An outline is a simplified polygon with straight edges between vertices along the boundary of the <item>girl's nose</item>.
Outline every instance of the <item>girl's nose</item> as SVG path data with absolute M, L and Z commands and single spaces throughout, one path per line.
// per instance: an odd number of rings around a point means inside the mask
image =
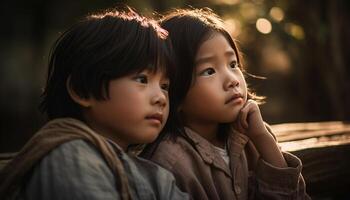
M 227 77 L 226 80 L 226 82 L 224 84 L 224 89 L 227 90 L 232 89 L 239 86 L 239 81 L 236 75 L 235 75 L 231 72 L 230 72 Z
M 151 102 L 152 105 L 157 105 L 161 107 L 162 108 L 166 106 L 167 102 L 167 97 L 163 90 L 159 87 L 160 88 L 155 89 L 155 91 L 152 95 Z

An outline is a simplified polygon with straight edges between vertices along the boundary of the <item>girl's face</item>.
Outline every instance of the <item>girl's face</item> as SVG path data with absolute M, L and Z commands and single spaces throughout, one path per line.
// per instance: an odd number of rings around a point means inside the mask
M 182 112 L 186 125 L 191 125 L 191 123 L 203 124 L 214 123 L 227 123 L 235 121 L 240 111 L 247 99 L 247 89 L 244 77 L 238 65 L 237 56 L 225 37 L 219 33 L 215 33 L 213 36 L 201 44 L 195 58 L 195 77 L 194 82 L 187 94 L 183 103 L 180 108 Z
M 169 109 L 168 93 L 169 81 L 167 77 L 163 73 L 159 72 L 153 73 L 147 70 L 140 73 L 136 73 L 123 77 L 111 81 L 109 85 L 109 99 L 103 101 L 91 100 L 91 104 L 85 111 L 85 116 L 89 124 L 100 134 L 114 140 L 123 148 L 130 144 L 149 143 L 156 139 L 161 130 L 164 126 L 168 117 Z

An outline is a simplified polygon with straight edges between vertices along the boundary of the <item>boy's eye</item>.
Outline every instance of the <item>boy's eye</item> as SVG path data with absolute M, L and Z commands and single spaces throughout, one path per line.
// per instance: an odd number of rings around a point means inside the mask
M 198 75 L 205 76 L 209 76 L 215 73 L 215 70 L 212 68 L 208 68 L 206 69 L 199 73 L 201 74 Z
M 233 68 L 237 68 L 238 66 L 237 60 L 236 62 L 235 60 L 230 63 L 230 66 L 233 70 Z
M 146 75 L 142 74 L 138 74 L 134 79 L 136 81 L 140 83 L 146 84 L 147 82 L 148 84 L 148 79 Z
M 161 84 L 161 86 L 162 90 L 169 91 L 169 83 L 163 83 L 165 84 Z

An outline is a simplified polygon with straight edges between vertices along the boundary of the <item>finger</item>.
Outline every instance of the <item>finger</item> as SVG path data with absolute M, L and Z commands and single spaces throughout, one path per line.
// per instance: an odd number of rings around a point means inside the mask
M 244 128 L 243 128 L 241 123 L 238 123 L 238 131 L 241 133 L 245 133 L 246 132 Z
M 234 127 L 238 132 L 243 133 L 245 132 L 243 128 L 239 119 L 235 121 L 234 126 Z M 238 117 L 240 117 L 239 115 Z
M 241 111 L 240 118 L 240 122 L 245 129 L 248 129 L 249 125 L 248 126 L 247 118 L 250 108 L 250 103 L 248 103 Z
M 238 131 L 241 133 L 245 133 L 246 132 L 244 128 L 243 128 L 241 123 L 239 122 L 237 123 Z

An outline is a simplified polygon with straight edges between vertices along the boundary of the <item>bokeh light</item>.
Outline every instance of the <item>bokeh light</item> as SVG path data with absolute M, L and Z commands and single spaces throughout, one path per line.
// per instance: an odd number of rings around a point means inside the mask
M 234 38 L 238 37 L 238 36 L 241 32 L 241 24 L 238 20 L 231 18 L 224 20 L 226 28 L 229 32 Z
M 273 7 L 270 9 L 270 13 L 269 13 L 271 17 L 274 21 L 279 22 L 283 20 L 284 18 L 284 12 L 281 8 L 277 7 Z
M 241 3 L 240 10 L 241 17 L 242 15 L 245 20 L 249 21 L 253 20 L 253 21 L 257 18 L 258 12 L 258 11 L 255 5 L 251 3 L 243 3 L 242 5 Z
M 303 28 L 299 25 L 292 23 L 286 23 L 284 29 L 285 27 L 285 31 L 289 34 L 295 38 L 299 40 L 301 40 L 305 38 L 305 34 Z
M 271 21 L 266 20 L 268 19 L 263 18 L 259 18 L 256 22 L 256 27 L 258 31 L 264 34 L 267 34 L 271 32 L 272 30 L 272 26 L 270 22 Z
M 290 72 L 291 68 L 291 61 L 287 53 L 283 50 L 279 48 L 275 45 L 269 45 L 265 47 L 264 47 L 261 53 L 262 53 L 262 65 L 264 66 L 264 70 L 268 73 L 275 72 L 277 72 L 281 74 L 287 74 Z
M 213 5 L 214 4 L 221 5 L 223 4 L 228 5 L 234 5 L 240 3 L 240 0 L 212 0 Z

